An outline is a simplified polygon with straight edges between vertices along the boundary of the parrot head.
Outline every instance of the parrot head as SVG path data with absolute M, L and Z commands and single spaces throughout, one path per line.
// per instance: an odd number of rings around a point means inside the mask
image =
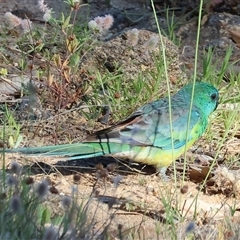
M 196 82 L 194 86 L 193 83 L 188 84 L 177 93 L 181 92 L 186 98 L 191 99 L 193 88 L 194 87 L 193 105 L 197 107 L 207 116 L 208 116 L 214 111 L 215 111 L 218 105 L 219 101 L 219 93 L 217 89 L 212 85 L 208 83 L 204 82 Z

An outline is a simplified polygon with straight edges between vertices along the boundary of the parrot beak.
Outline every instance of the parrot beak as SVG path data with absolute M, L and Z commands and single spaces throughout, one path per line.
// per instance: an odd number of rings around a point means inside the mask
M 216 103 L 216 105 L 214 111 L 216 110 L 219 104 L 219 99 Z

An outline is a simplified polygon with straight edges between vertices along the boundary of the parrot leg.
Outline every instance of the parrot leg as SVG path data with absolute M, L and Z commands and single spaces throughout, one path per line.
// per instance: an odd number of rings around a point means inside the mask
M 162 167 L 157 169 L 158 175 L 161 179 L 165 181 L 169 181 L 169 178 L 166 174 L 167 167 Z

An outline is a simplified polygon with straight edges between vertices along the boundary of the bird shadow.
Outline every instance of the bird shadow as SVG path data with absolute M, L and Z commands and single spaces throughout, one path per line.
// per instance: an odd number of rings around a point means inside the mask
M 38 161 L 31 164 L 24 164 L 23 169 L 24 172 L 28 172 L 32 175 L 42 174 L 46 174 L 59 173 L 65 176 L 80 173 L 87 173 L 91 174 L 96 172 L 100 166 L 101 169 L 106 169 L 110 172 L 114 171 L 116 173 L 122 175 L 140 174 L 145 175 L 150 175 L 156 173 L 156 169 L 152 166 L 136 163 L 129 160 L 125 160 L 117 159 L 112 157 L 104 156 L 96 157 L 77 160 L 73 160 L 69 161 L 65 160 L 60 160 L 54 164 L 49 164 L 42 161 Z

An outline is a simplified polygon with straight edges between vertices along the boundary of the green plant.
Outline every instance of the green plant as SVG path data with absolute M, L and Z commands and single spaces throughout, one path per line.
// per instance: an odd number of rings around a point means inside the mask
M 87 216 L 88 206 L 92 200 L 90 197 L 86 202 L 82 201 L 79 204 L 79 196 L 77 191 L 73 191 L 72 196 L 62 196 L 61 205 L 62 203 L 61 213 L 54 216 L 48 205 L 46 196 L 51 194 L 51 188 L 47 180 L 36 183 L 33 178 L 24 173 L 23 167 L 17 162 L 11 162 L 10 173 L 7 174 L 5 181 L 1 175 L 0 180 L 1 186 L 5 186 L 5 188 L 1 188 L 0 197 L 1 204 L 0 219 L 0 239 L 29 239 L 33 238 L 38 239 L 50 239 L 46 236 L 56 235 L 57 239 L 71 239 L 72 236 L 79 237 L 83 237 L 85 236 L 92 237 L 94 233 L 92 229 L 93 222 L 89 221 Z
M 166 13 L 165 11 L 166 16 L 167 30 L 168 31 L 164 31 L 164 30 L 162 27 L 161 30 L 164 36 L 168 37 L 170 40 L 178 46 L 180 45 L 180 42 L 176 35 L 176 30 L 178 26 L 178 22 L 174 13 L 174 11 L 170 11 L 169 8 L 166 8 Z
M 20 143 L 22 140 L 22 136 L 20 132 L 21 128 L 21 126 L 15 119 L 11 112 L 7 106 L 5 106 L 4 116 L 1 121 L 0 130 L 0 138 L 6 141 L 10 147 L 18 147 Z

